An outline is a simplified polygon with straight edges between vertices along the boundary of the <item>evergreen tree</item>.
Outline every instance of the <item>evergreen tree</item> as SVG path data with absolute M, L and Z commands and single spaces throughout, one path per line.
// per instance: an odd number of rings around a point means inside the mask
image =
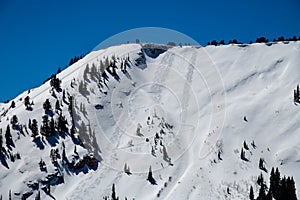
M 264 199 L 269 200 L 273 200 L 272 196 L 272 192 L 269 190 L 267 193 L 266 198 Z
M 27 95 L 24 99 L 24 104 L 27 110 L 29 108 L 30 104 L 30 97 L 28 96 Z
M 256 39 L 256 43 L 268 43 L 269 42 L 268 39 L 267 39 L 264 37 L 260 37 Z
M 275 172 L 273 167 L 272 166 L 270 177 L 270 183 L 269 192 L 270 190 L 273 194 L 274 190 L 276 190 L 275 179 Z
M 211 43 L 211 45 L 217 46 L 218 44 L 216 40 L 213 40 Z
M 57 128 L 58 132 L 63 133 L 63 132 L 67 132 L 68 131 L 67 124 L 68 124 L 66 119 L 65 118 L 62 114 L 60 114 L 57 120 Z
M 57 75 L 53 75 L 51 78 L 50 83 L 51 87 L 52 87 L 57 90 L 59 90 L 60 89 L 61 81 L 60 79 L 55 76 Z
M 3 145 L 3 141 L 2 130 L 0 127 L 0 154 L 1 156 Z
M 65 89 L 64 91 L 63 89 L 63 97 L 62 98 L 64 103 L 66 100 Z
M 62 158 L 63 162 L 65 160 L 67 160 L 67 158 L 64 144 L 63 142 L 63 149 L 62 154 Z
M 60 67 L 58 67 L 57 71 L 57 75 L 58 74 L 62 71 Z
M 29 117 L 28 124 L 28 128 L 31 129 L 31 124 L 32 126 L 31 120 Z
M 289 199 L 292 200 L 297 200 L 296 191 L 295 185 L 295 181 L 294 181 L 293 177 L 291 177 L 289 182 L 288 183 L 288 189 Z
M 10 127 L 11 126 L 7 125 L 6 134 L 5 132 L 6 146 L 8 147 L 12 145 L 13 145 L 12 134 L 11 136 Z
M 254 196 L 253 187 L 251 185 L 250 189 L 250 193 L 249 196 L 250 200 L 254 200 Z
M 55 133 L 56 132 L 54 119 L 52 118 L 51 117 L 50 124 L 50 134 L 49 132 L 50 136 L 53 136 Z
M 51 108 L 51 104 L 49 100 L 50 99 L 45 99 L 47 100 L 43 103 L 43 107 L 45 111 L 46 112 L 47 112 L 51 111 L 52 107 Z
M 280 194 L 278 199 L 283 200 L 287 199 L 286 197 L 288 196 L 287 181 L 286 177 L 285 176 L 281 179 L 280 183 L 280 187 L 279 192 Z
M 280 179 L 281 181 L 280 173 L 278 169 L 277 167 L 276 170 L 273 176 L 275 176 L 272 179 L 272 187 L 271 185 L 269 186 L 273 188 L 271 189 L 272 193 L 272 194 L 275 199 L 279 199 L 280 195 L 280 183 L 281 185 L 280 181 L 281 183 Z
M 46 169 L 46 164 L 42 159 L 42 157 L 39 163 L 40 170 L 43 171 Z
M 156 182 L 154 178 L 153 177 L 151 166 L 149 167 L 148 178 L 147 179 L 151 184 L 156 185 Z
M 30 128 L 32 132 L 32 136 L 34 137 L 38 136 L 38 123 L 36 119 L 33 119 L 32 123 L 30 127 Z
M 264 185 L 264 179 L 262 173 L 258 176 L 257 183 L 260 187 L 263 183 Z
M 294 102 L 295 104 L 299 104 L 300 102 L 300 92 L 299 85 L 297 85 L 296 89 L 294 91 Z
M 152 180 L 153 179 L 151 166 L 149 168 L 148 176 L 147 180 Z
M 50 136 L 51 131 L 50 126 L 49 119 L 47 115 L 45 115 L 41 118 L 43 118 L 41 127 L 40 131 L 41 129 L 41 134 L 48 137 L 49 136 Z
M 261 184 L 260 190 L 259 191 L 259 195 L 257 199 L 258 200 L 265 200 L 266 198 L 266 188 L 265 184 Z
M 60 110 L 61 110 L 60 107 L 59 99 L 58 101 L 57 99 L 55 106 L 55 108 L 56 112 Z
M 11 103 L 11 107 L 10 105 L 11 108 L 15 108 L 15 102 L 13 100 Z
M 113 184 L 112 189 L 112 197 L 111 195 L 112 199 L 113 200 L 118 200 L 118 197 L 116 195 L 115 188 L 115 184 Z
M 11 124 L 14 126 L 18 123 L 18 119 L 16 115 L 12 115 L 14 116 L 11 118 Z

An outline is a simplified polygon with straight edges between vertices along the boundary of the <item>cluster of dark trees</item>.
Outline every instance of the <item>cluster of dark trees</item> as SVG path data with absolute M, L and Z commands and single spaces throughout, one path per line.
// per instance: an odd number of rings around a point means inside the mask
M 277 39 L 275 38 L 274 37 L 273 42 L 277 42 L 290 41 L 300 41 L 300 35 L 297 39 L 297 36 L 294 36 L 290 38 L 285 38 L 282 36 L 278 37 Z
M 69 66 L 70 66 L 78 61 L 84 57 L 86 55 L 82 55 L 78 56 L 74 56 L 74 57 L 70 59 L 68 67 Z
M 281 177 L 281 176 L 277 167 L 275 171 L 273 167 L 270 176 L 270 182 L 269 189 L 267 186 L 265 182 L 262 174 L 258 177 L 257 182 L 257 183 L 260 187 L 259 192 L 259 194 L 256 200 L 274 200 L 272 199 L 279 200 L 297 200 L 295 184 L 293 177 Z M 249 196 L 250 200 L 254 200 L 255 198 L 253 188 L 251 185 Z
M 66 67 L 66 68 L 70 66 L 78 61 L 83 58 L 86 54 L 83 54 L 79 56 L 74 56 L 74 57 L 70 59 L 69 63 Z M 56 78 L 57 73 L 58 74 L 63 70 L 59 67 L 58 66 L 57 72 L 54 74 L 53 74 L 44 81 L 43 80 L 43 84 L 50 80 L 54 77 Z M 54 84 L 54 88 L 58 88 L 56 87 L 58 83 L 59 82 L 57 82 L 55 83 Z M 56 81 L 55 78 L 54 81 Z M 52 87 L 52 84 L 51 85 Z
M 42 117 L 42 124 L 40 130 L 41 135 L 48 137 L 54 136 L 57 133 L 63 133 L 68 131 L 67 125 L 68 123 L 64 116 L 62 114 L 55 120 L 54 121 L 53 116 L 50 120 L 47 114 Z M 36 130 L 36 128 L 34 124 L 34 128 L 30 127 L 32 131 L 33 132 L 33 136 L 36 136 L 36 132 L 35 132 L 32 130 Z
M 277 42 L 290 41 L 300 41 L 300 37 L 294 36 L 290 38 L 285 38 L 282 36 L 277 38 L 275 38 L 274 37 L 273 42 Z M 207 45 L 212 45 L 216 46 L 220 45 L 224 45 L 226 44 L 224 40 L 220 40 L 219 43 L 217 40 L 213 40 L 213 41 L 207 43 Z M 268 39 L 265 37 L 259 37 L 254 41 L 257 43 L 269 43 L 269 39 Z M 234 39 L 233 40 L 229 40 L 227 44 L 245 44 L 242 42 L 237 41 L 239 40 Z M 254 42 L 251 40 L 250 39 L 249 44 L 251 44 Z

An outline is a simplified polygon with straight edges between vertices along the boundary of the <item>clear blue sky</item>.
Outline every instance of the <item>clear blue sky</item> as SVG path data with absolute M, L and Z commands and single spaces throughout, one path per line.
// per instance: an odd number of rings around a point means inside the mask
M 49 75 L 56 72 L 57 68 L 66 66 L 70 58 L 90 51 L 101 42 L 114 34 L 134 28 L 143 27 L 162 27 L 172 29 L 186 34 L 202 44 L 214 39 L 227 41 L 231 39 L 247 42 L 260 36 L 264 36 L 270 39 L 280 36 L 291 37 L 295 35 L 300 36 L 300 0 L 268 0 L 264 1 L 254 0 L 242 1 L 238 0 L 216 1 L 178 1 L 174 0 L 144 1 L 79 0 L 53 0 L 49 1 L 43 0 L 0 0 L 0 63 L 1 67 L 0 90 L 0 101 L 13 98 L 23 91 L 40 85 Z

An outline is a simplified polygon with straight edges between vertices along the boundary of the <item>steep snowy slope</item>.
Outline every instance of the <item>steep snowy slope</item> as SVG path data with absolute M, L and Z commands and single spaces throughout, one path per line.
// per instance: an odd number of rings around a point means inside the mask
M 40 87 L 25 92 L 14 99 L 15 107 L 11 107 L 12 103 L 0 104 L 1 126 L 3 138 L 0 172 L 0 194 L 7 198 L 10 190 L 14 199 L 19 199 L 23 196 L 33 199 L 40 193 L 42 199 L 102 199 L 106 196 L 111 197 L 113 183 L 120 199 L 218 199 L 248 199 L 250 184 L 254 187 L 255 196 L 258 195 L 257 177 L 262 173 L 267 181 L 272 167 L 278 167 L 282 174 L 294 177 L 299 192 L 300 175 L 298 171 L 300 158 L 299 119 L 299 107 L 294 104 L 293 92 L 300 80 L 299 68 L 300 64 L 300 42 L 291 42 L 287 44 L 280 43 L 271 45 L 260 44 L 195 47 L 169 47 L 157 45 L 126 44 L 92 52 L 59 74 L 57 78 L 62 81 L 59 89 L 52 88 L 49 81 Z M 57 125 L 60 116 L 64 116 L 67 122 L 67 130 L 63 130 Z M 42 131 L 45 123 L 43 116 L 48 116 L 50 130 L 48 135 Z M 39 130 L 37 136 L 33 137 L 32 122 L 34 118 L 37 122 Z M 9 124 L 13 143 L 7 145 L 6 131 Z M 43 105 L 48 98 L 53 110 L 45 112 Z M 259 158 L 265 159 L 264 165 L 268 173 L 259 169 Z M 147 179 L 150 166 L 153 174 L 152 184 Z M 25 107 L 24 99 L 28 96 L 33 105 Z M 241 159 L 241 148 L 245 151 L 246 161 Z M 39 163 L 42 159 L 45 163 L 45 168 L 40 169 Z M 10 122 L 15 114 L 19 122 Z M 243 145 L 244 141 L 248 145 L 249 151 Z M 55 123 L 51 130 L 51 118 Z

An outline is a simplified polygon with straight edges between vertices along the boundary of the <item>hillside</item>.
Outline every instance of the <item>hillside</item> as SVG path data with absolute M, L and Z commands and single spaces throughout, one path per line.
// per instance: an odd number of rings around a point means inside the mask
M 299 197 L 300 185 L 299 163 L 300 159 L 299 118 L 299 107 L 294 103 L 293 92 L 300 80 L 300 42 L 292 42 L 285 44 L 280 42 L 275 44 L 230 45 L 199 47 L 173 47 L 149 44 L 126 44 L 92 52 L 39 87 L 23 93 L 7 104 L 0 104 L 0 125 L 3 139 L 0 170 L 0 195 L 7 199 L 11 190 L 12 199 L 34 199 L 40 195 L 42 199 L 103 199 L 107 196 L 111 199 L 113 183 L 120 199 L 199 199 L 248 199 L 250 186 L 253 186 L 255 197 L 259 194 L 258 176 L 262 173 L 267 182 L 272 167 L 278 167 L 282 175 L 293 176 L 296 183 L 296 189 Z M 259 168 L 259 159 L 264 159 L 263 170 Z M 6 137 L 8 125 L 13 138 Z M 153 176 L 149 181 L 149 170 L 150 166 Z M 244 159 L 240 159 L 242 149 L 244 153 Z

